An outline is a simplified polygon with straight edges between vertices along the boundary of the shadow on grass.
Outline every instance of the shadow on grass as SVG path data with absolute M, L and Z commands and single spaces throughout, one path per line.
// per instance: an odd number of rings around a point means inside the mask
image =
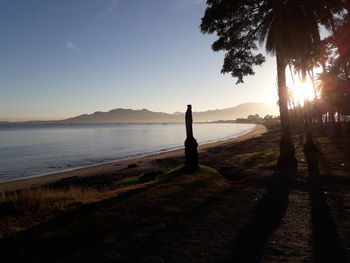
M 56 258 L 64 258 L 70 255 L 78 254 L 84 251 L 83 254 L 76 257 L 80 258 L 84 258 L 85 262 L 96 262 L 92 259 L 104 252 L 99 247 L 98 241 L 112 229 L 107 228 L 99 228 L 95 226 L 98 221 L 103 222 L 103 218 L 96 217 L 95 212 L 105 209 L 115 209 L 117 205 L 145 192 L 158 185 L 169 183 L 180 174 L 182 170 L 171 172 L 167 177 L 156 182 L 118 194 L 118 196 L 97 202 L 86 204 L 79 208 L 68 212 L 46 222 L 34 227 L 11 235 L 0 240 L 0 252 L 1 258 L 8 262 L 50 262 Z M 113 230 L 118 229 L 121 233 L 124 231 L 123 227 L 116 225 L 112 226 Z M 99 258 L 97 262 L 106 262 Z
M 94 203 L 84 205 L 76 210 L 71 211 L 37 226 L 11 235 L 0 240 L 0 250 L 1 258 L 7 262 L 53 262 L 55 258 L 63 258 L 67 255 L 78 253 L 78 251 L 87 251 L 87 255 L 91 258 L 85 262 L 91 262 L 91 260 L 99 249 L 93 240 L 98 240 L 105 230 L 101 229 L 94 229 L 94 226 L 87 225 L 91 219 L 84 218 L 84 216 L 91 214 L 95 211 L 106 207 L 110 207 L 117 203 L 125 201 L 149 189 L 151 185 L 145 187 L 131 190 L 109 199 Z M 82 223 L 76 228 L 72 228 L 78 219 Z M 82 233 L 80 228 L 86 227 L 90 230 L 86 233 Z M 51 236 L 51 233 L 55 233 L 55 236 Z M 91 235 L 92 233 L 96 236 Z
M 191 219 L 207 212 L 208 206 L 215 203 L 216 196 L 208 194 L 208 196 L 203 193 L 203 202 L 196 201 L 200 197 L 191 193 L 197 193 L 199 189 L 213 185 L 210 180 L 215 177 L 200 177 L 195 175 L 191 178 L 180 169 L 172 171 L 158 181 L 138 189 L 134 189 L 110 199 L 87 205 L 58 217 L 31 229 L 10 236 L 0 241 L 0 256 L 6 262 L 98 262 L 139 262 L 145 257 L 157 255 L 159 246 L 165 246 L 163 238 L 167 234 L 165 230 L 181 231 L 182 227 L 187 225 Z M 187 204 L 192 202 L 193 208 L 188 210 L 184 205 L 178 208 L 183 210 L 172 209 L 178 204 Z M 187 179 L 182 187 L 178 177 L 183 175 L 183 180 Z M 167 193 L 160 203 L 157 197 Z M 148 197 L 142 194 L 149 190 Z M 145 197 L 149 202 L 145 203 Z M 219 184 L 218 189 L 222 189 Z M 204 168 L 203 172 L 208 171 Z
M 242 263 L 259 262 L 261 259 L 262 252 L 269 237 L 276 228 L 278 228 L 287 209 L 289 201 L 290 186 L 292 181 L 291 179 L 295 177 L 295 172 L 289 173 L 276 172 L 272 177 L 267 189 L 267 192 L 256 205 L 252 215 L 240 231 L 235 239 L 232 254 L 232 262 Z
M 312 219 L 313 241 L 314 244 L 313 249 L 314 262 L 321 263 L 338 262 L 336 263 L 348 262 L 346 258 L 346 254 L 343 248 L 332 217 L 330 209 L 325 196 L 320 178 L 319 165 L 321 155 L 319 153 L 309 152 L 305 152 L 305 155 L 308 167 L 312 213 Z
M 348 160 L 350 157 L 350 151 L 349 149 L 350 141 L 348 137 L 341 134 L 342 135 L 335 136 L 328 134 L 327 137 Z

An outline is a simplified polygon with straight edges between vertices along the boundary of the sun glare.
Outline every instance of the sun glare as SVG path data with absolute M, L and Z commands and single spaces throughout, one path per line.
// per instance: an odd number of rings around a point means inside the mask
M 310 101 L 314 100 L 315 96 L 315 95 L 310 78 L 307 78 L 305 82 L 301 81 L 298 77 L 294 77 L 294 83 L 292 79 L 288 80 L 287 81 L 288 88 L 290 92 L 291 100 L 294 104 L 295 106 L 299 105 L 303 106 L 305 100 L 309 100 Z

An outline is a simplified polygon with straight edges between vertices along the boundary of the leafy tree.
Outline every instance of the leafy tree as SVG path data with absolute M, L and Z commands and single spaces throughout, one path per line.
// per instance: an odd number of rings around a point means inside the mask
M 340 20 L 342 21 L 337 25 L 334 35 L 333 35 L 330 40 L 334 45 L 337 49 L 338 57 L 335 62 L 333 67 L 333 71 L 337 71 L 341 79 L 348 81 L 350 80 L 350 3 L 347 3 L 345 7 L 347 11 Z
M 326 113 L 330 116 L 330 120 L 332 124 L 335 124 L 335 112 L 337 112 L 338 120 L 340 122 L 340 114 L 348 115 L 350 112 L 350 40 L 350 2 L 348 2 L 344 5 L 346 12 L 339 16 L 334 26 L 334 34 L 325 40 L 325 45 L 327 52 L 327 62 L 328 68 L 323 73 L 318 75 L 318 88 L 321 92 L 321 96 L 323 103 L 323 107 Z M 339 129 L 341 127 L 337 125 Z
M 342 0 L 311 0 L 307 1 L 297 0 L 207 0 L 207 8 L 201 24 L 202 33 L 217 33 L 218 39 L 211 45 L 214 51 L 226 51 L 222 73 L 229 73 L 237 79 L 237 83 L 242 83 L 245 76 L 254 74 L 253 66 L 262 64 L 265 60 L 264 56 L 258 52 L 258 44 L 265 43 L 266 52 L 276 55 L 277 67 L 277 76 L 280 112 L 282 131 L 280 146 L 280 156 L 278 162 L 280 167 L 291 166 L 296 167 L 297 163 L 294 154 L 294 147 L 291 141 L 288 112 L 288 95 L 285 72 L 287 64 L 292 60 L 300 61 L 303 78 L 305 78 L 308 53 L 312 50 L 314 44 L 320 41 L 319 24 L 323 24 L 328 28 L 334 28 L 334 15 L 342 10 Z

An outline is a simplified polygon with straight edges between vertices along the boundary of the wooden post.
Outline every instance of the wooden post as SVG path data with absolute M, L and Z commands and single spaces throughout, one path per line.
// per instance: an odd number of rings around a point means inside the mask
M 185 169 L 188 171 L 192 172 L 199 168 L 198 159 L 198 154 L 197 150 L 198 144 L 194 137 L 193 136 L 193 130 L 192 125 L 193 121 L 192 116 L 192 110 L 191 105 L 188 105 L 185 117 L 186 126 L 186 130 L 185 151 Z

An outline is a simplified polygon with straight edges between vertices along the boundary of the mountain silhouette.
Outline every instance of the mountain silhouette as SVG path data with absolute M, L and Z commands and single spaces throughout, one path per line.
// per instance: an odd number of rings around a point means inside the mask
M 107 112 L 103 112 L 99 111 L 91 114 L 85 114 L 63 120 L 53 121 L 33 121 L 17 123 L 18 124 L 110 124 L 143 123 L 180 123 L 184 122 L 184 113 L 178 112 L 171 114 L 160 112 L 154 112 L 146 109 L 138 110 L 118 108 L 119 109 L 114 109 Z M 259 114 L 260 116 L 271 115 L 276 115 L 278 114 L 277 110 L 262 103 L 245 103 L 237 106 L 224 109 L 219 109 L 202 112 L 193 112 L 193 120 L 196 122 L 206 122 L 222 120 L 234 120 L 237 118 L 244 118 L 250 115 Z

